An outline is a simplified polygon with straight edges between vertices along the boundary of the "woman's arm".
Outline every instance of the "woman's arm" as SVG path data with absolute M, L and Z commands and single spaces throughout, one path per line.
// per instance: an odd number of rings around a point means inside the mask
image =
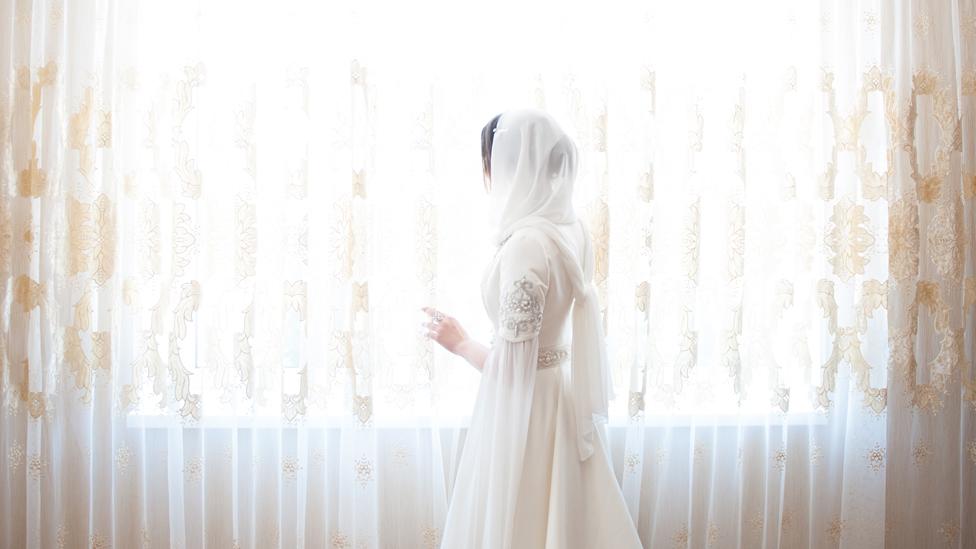
M 469 339 L 465 339 L 458 344 L 454 353 L 464 358 L 473 366 L 480 371 L 483 367 L 486 358 L 489 352 L 489 348 L 481 343 L 477 341 Z
M 463 358 L 478 370 L 482 370 L 489 348 L 482 344 L 470 338 L 461 325 L 452 317 L 439 312 L 430 307 L 422 307 L 424 312 L 431 316 L 431 320 L 423 325 L 427 330 L 427 337 L 435 341 L 447 350 Z M 438 321 L 434 321 L 435 314 L 442 318 Z

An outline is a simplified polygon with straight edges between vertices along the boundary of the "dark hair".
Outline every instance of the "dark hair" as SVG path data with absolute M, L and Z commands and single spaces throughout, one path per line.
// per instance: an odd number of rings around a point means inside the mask
M 491 153 L 495 130 L 502 114 L 498 114 L 489 121 L 483 128 L 481 134 L 481 146 L 483 166 L 483 172 L 486 179 L 486 187 L 491 174 Z

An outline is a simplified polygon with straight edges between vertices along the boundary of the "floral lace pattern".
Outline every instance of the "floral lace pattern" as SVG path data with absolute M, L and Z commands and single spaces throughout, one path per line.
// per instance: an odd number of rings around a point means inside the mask
M 541 329 L 543 304 L 543 300 L 535 284 L 523 277 L 513 282 L 511 287 L 503 294 L 499 311 L 499 325 L 502 329 L 502 334 L 509 338 L 520 339 L 537 335 Z

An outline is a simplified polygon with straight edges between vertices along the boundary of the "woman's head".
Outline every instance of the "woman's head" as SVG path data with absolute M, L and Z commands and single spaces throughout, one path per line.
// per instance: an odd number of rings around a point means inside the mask
M 505 112 L 491 120 L 482 130 L 483 165 L 488 189 L 493 222 L 498 226 L 498 238 L 502 240 L 508 236 L 508 230 L 516 221 L 529 216 L 544 217 L 555 223 L 569 223 L 577 220 L 572 205 L 573 186 L 578 164 L 576 146 L 553 118 L 543 111 L 535 109 L 525 109 Z

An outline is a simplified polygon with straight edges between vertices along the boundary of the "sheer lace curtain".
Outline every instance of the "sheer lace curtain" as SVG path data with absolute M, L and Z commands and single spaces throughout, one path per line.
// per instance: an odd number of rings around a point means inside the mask
M 972 515 L 976 501 L 976 258 L 976 52 L 976 1 L 663 2 L 597 7 L 373 3 L 63 0 L 12 0 L 0 4 L 0 260 L 3 337 L 0 341 L 0 545 L 7 547 L 437 547 L 479 374 L 422 338 L 420 305 L 433 304 L 453 315 L 485 342 L 490 334 L 477 284 L 490 255 L 478 150 L 479 128 L 502 109 L 526 105 L 547 108 L 575 136 L 582 155 L 577 200 L 594 236 L 600 290 L 618 394 L 610 429 L 615 468 L 644 544 L 656 547 L 962 547 L 976 544 Z

